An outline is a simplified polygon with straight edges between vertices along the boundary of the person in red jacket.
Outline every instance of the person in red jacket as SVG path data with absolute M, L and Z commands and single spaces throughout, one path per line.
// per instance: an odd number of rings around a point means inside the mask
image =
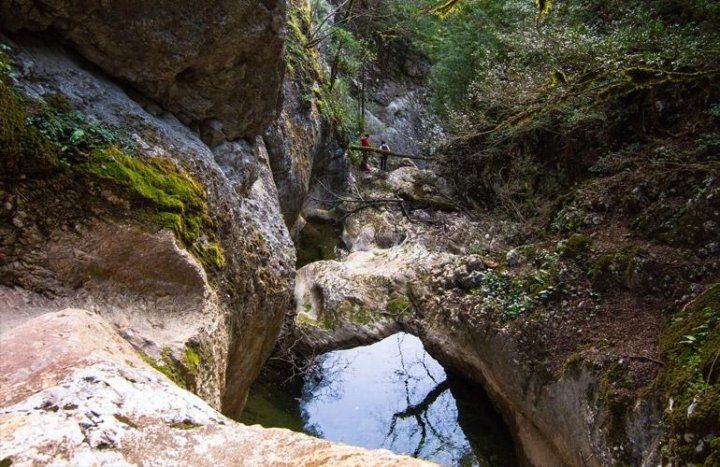
M 364 171 L 369 171 L 368 162 L 368 151 L 363 151 L 362 157 L 360 165 L 360 169 Z M 362 147 L 371 147 L 369 133 L 362 136 L 360 142 Z

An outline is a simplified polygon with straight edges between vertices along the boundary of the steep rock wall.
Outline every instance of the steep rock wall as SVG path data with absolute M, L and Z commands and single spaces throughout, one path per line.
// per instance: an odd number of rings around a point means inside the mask
M 185 123 L 201 126 L 211 133 L 219 133 L 230 139 L 255 136 L 261 133 L 276 115 L 280 104 L 280 92 L 285 68 L 283 56 L 286 4 L 285 0 L 243 1 L 216 0 L 200 3 L 188 0 L 144 2 L 125 0 L 102 3 L 65 0 L 10 0 L 0 3 L 0 29 L 13 32 L 22 30 L 51 32 L 57 34 L 74 49 L 113 77 L 128 83 L 172 113 Z M 217 135 L 207 139 L 217 141 Z
M 316 156 L 322 147 L 323 122 L 315 103 L 302 101 L 302 94 L 310 91 L 306 82 L 300 81 L 287 81 L 284 86 L 284 104 L 280 116 L 264 133 L 263 140 L 268 150 L 275 183 L 278 189 L 281 208 L 287 226 L 295 235 L 302 227 L 302 220 L 298 223 L 310 186 L 312 169 Z
M 151 105 L 144 109 L 118 86 L 69 55 L 59 46 L 22 36 L 13 45 L 16 73 L 15 84 L 25 97 L 39 106 L 58 95 L 90 122 L 123 132 L 133 143 L 136 160 L 149 161 L 159 167 L 176 166 L 200 187 L 208 209 L 201 234 L 194 242 L 192 250 L 166 224 L 158 223 L 154 209 L 122 186 L 91 176 L 77 176 L 76 161 L 66 161 L 67 166 L 43 178 L 23 175 L 2 181 L 0 216 L 3 242 L 0 246 L 0 308 L 3 318 L 3 331 L 45 311 L 78 306 L 102 313 L 139 349 L 175 376 L 177 382 L 193 390 L 215 407 L 235 416 L 241 411 L 248 388 L 270 352 L 284 316 L 290 306 L 294 258 L 292 244 L 282 220 L 265 148 L 261 139 L 223 143 L 212 150 L 175 117 Z M 217 253 L 213 261 L 198 255 L 197 251 Z
M 483 385 L 511 427 L 527 462 L 533 465 L 605 466 L 618 464 L 621 457 L 632 459 L 634 465 L 659 465 L 660 411 L 653 397 L 639 401 L 627 410 L 618 426 L 612 426 L 613 406 L 604 392 L 608 383 L 590 365 L 570 364 L 559 374 L 550 374 L 544 366 L 543 352 L 539 347 L 533 355 L 533 344 L 519 339 L 519 333 L 508 326 L 503 326 L 451 294 L 437 292 L 436 286 L 425 284 L 414 288 L 415 305 L 424 319 L 418 321 L 416 331 L 431 354 L 449 368 Z M 432 272 L 434 285 L 447 276 L 441 268 Z M 449 267 L 451 278 L 465 273 L 466 267 Z
M 319 111 L 315 100 L 307 97 L 318 83 L 306 77 L 294 77 L 285 82 L 283 108 L 279 118 L 262 135 L 269 154 L 274 180 L 278 190 L 281 209 L 287 226 L 291 231 L 293 238 L 297 238 L 305 223 L 305 218 L 316 216 L 315 212 L 319 207 L 328 204 L 321 201 L 332 197 L 329 191 L 337 193 L 345 191 L 348 183 L 349 163 L 343 143 L 330 124 L 325 121 Z

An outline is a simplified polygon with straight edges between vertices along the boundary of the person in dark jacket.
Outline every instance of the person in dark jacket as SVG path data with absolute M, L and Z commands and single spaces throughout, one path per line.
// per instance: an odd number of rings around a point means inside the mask
M 380 166 L 381 170 L 386 171 L 387 171 L 387 167 L 388 155 L 387 153 L 391 152 L 389 147 L 385 141 L 382 141 L 381 146 L 380 144 L 379 150 L 381 151 L 380 162 Z

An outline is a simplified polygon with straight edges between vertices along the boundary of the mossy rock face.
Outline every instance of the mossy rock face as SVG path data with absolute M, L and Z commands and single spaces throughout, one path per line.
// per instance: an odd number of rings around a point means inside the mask
M 361 304 L 350 300 L 343 300 L 332 310 L 323 310 L 319 315 L 319 321 L 322 327 L 326 329 L 337 329 L 346 324 L 363 326 L 371 324 L 377 320 L 376 314 Z
M 205 192 L 201 185 L 180 169 L 170 160 L 154 158 L 143 160 L 132 156 L 113 146 L 104 149 L 93 151 L 88 162 L 82 166 L 79 170 L 124 188 L 128 197 L 135 200 L 137 205 L 148 204 L 155 212 L 151 217 L 159 224 L 173 230 L 178 238 L 207 266 L 219 268 L 225 266 L 225 257 L 221 246 L 213 240 L 203 240 L 212 224 L 208 212 Z
M 122 217 L 127 216 L 171 229 L 186 248 L 208 268 L 223 268 L 226 261 L 222 247 L 216 240 L 212 230 L 214 226 L 209 216 L 205 189 L 171 160 L 156 158 L 140 158 L 131 153 L 133 144 L 129 136 L 117 128 L 90 121 L 87 116 L 74 110 L 66 96 L 57 93 L 44 95 L 44 101 L 25 99 L 9 84 L 13 66 L 7 54 L 10 48 L 0 43 L 0 152 L 0 178 L 46 177 L 53 175 L 56 183 L 62 184 L 59 178 L 87 179 L 87 184 L 82 183 L 70 188 L 86 195 L 87 185 L 99 180 L 120 198 L 130 200 L 130 211 L 116 214 Z
M 411 304 L 407 296 L 400 294 L 396 293 L 389 299 L 386 306 L 387 312 L 393 316 L 393 317 L 398 318 L 405 316 L 411 313 Z
M 695 464 L 700 465 L 718 465 L 711 462 L 720 458 L 720 446 L 717 440 L 720 435 L 720 360 L 720 282 L 716 282 L 700 296 L 685 307 L 673 320 L 661 337 L 659 348 L 666 367 L 659 381 L 666 400 L 673 400 L 672 409 L 665 412 L 664 421 L 668 427 L 664 441 L 663 453 L 670 464 L 677 465 Z
M 200 185 L 175 167 L 171 160 L 151 159 L 147 162 L 131 156 L 114 147 L 110 147 L 103 150 L 94 151 L 86 167 L 88 171 L 96 176 L 127 188 L 131 195 L 148 201 L 157 207 L 163 224 L 174 229 L 180 238 L 190 243 L 199 237 L 201 227 L 207 215 L 207 208 L 204 191 Z
M 589 275 L 594 289 L 601 291 L 606 291 L 612 287 L 623 283 L 623 277 L 630 261 L 629 254 L 624 252 L 615 254 L 607 253 L 600 255 L 592 264 Z
M 157 361 L 142 351 L 138 350 L 138 355 L 148 364 L 167 377 L 177 385 L 184 389 L 188 389 L 188 385 L 186 380 L 183 376 L 182 370 L 179 364 L 172 354 L 172 350 L 168 347 L 164 347 L 161 352 L 161 357 L 159 361 Z
M 45 176 L 57 170 L 59 166 L 59 160 L 53 144 L 36 128 L 26 123 L 29 117 L 19 95 L 8 85 L 4 76 L 0 72 L 0 128 L 0 178 L 13 178 L 23 175 L 31 177 Z M 0 63 L 7 60 L 6 56 L 0 52 Z
M 586 235 L 580 234 L 574 234 L 568 238 L 562 251 L 562 256 L 569 258 L 578 258 L 588 253 L 592 245 L 592 238 Z

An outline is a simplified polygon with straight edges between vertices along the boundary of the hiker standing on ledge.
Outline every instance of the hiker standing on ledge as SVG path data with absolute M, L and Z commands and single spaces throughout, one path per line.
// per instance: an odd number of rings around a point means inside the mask
M 385 141 L 382 141 L 381 145 L 379 148 L 380 153 L 381 151 L 380 162 L 380 166 L 381 170 L 386 171 L 387 171 L 387 168 L 388 154 L 390 150 L 389 146 L 387 145 Z
M 369 171 L 368 162 L 368 152 L 363 152 L 361 161 L 360 165 L 360 169 L 364 171 Z M 360 141 L 362 147 L 370 147 L 370 139 L 369 134 L 365 134 Z

